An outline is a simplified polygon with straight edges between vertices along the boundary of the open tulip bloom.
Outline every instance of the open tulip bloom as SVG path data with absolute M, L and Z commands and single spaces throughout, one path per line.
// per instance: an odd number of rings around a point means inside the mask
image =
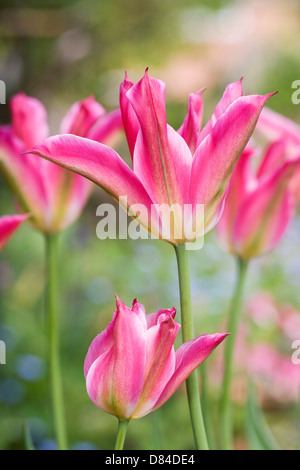
M 224 334 L 203 335 L 181 345 L 175 353 L 174 344 L 180 326 L 174 319 L 176 311 L 174 308 L 168 309 L 162 309 L 157 312 L 146 315 L 144 306 L 135 299 L 131 308 L 127 307 L 117 297 L 117 307 L 112 320 L 103 332 L 92 341 L 85 359 L 84 370 L 88 395 L 97 407 L 115 416 L 120 420 L 125 421 L 142 417 L 163 405 L 184 381 L 193 370 L 200 365 L 223 340 L 228 335 Z
M 260 113 L 270 94 L 264 96 L 256 95 L 243 96 L 241 81 L 229 85 L 207 124 L 201 129 L 203 104 L 201 91 L 190 95 L 187 115 L 179 130 L 175 131 L 166 121 L 165 96 L 165 85 L 162 81 L 149 77 L 147 70 L 144 77 L 135 85 L 126 77 L 120 88 L 120 105 L 126 135 L 133 162 L 132 170 L 115 151 L 102 144 L 72 135 L 55 136 L 34 147 L 30 152 L 82 175 L 89 179 L 104 189 L 124 207 L 132 217 L 154 236 L 161 238 L 175 245 L 192 242 L 212 228 L 220 217 L 223 202 L 230 176 L 241 153 L 251 136 Z
M 29 215 L 24 214 L 22 215 L 8 215 L 0 217 L 0 251 L 2 250 L 4 246 L 23 221 L 29 217 Z

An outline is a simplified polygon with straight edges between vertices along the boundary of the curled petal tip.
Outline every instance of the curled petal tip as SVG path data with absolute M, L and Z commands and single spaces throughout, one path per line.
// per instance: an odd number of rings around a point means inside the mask
M 149 67 L 148 65 L 145 70 L 145 75 L 148 75 Z

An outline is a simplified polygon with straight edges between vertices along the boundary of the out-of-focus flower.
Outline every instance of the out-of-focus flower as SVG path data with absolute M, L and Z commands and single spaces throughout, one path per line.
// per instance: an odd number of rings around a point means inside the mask
M 243 152 L 231 178 L 224 209 L 222 216 L 216 228 L 218 238 L 225 249 L 243 259 L 249 259 L 271 251 L 282 239 L 294 215 L 296 206 L 296 199 L 291 184 L 294 175 L 299 173 L 300 165 L 300 153 L 298 158 L 284 160 L 281 156 L 285 156 L 285 141 L 281 140 L 271 143 L 263 153 L 258 166 L 256 160 L 256 149 L 249 146 Z M 276 160 L 277 164 L 271 164 Z
M 27 96 L 22 92 L 13 97 L 10 103 L 12 118 L 11 125 L 0 126 L 0 171 L 15 195 L 22 210 L 32 214 L 30 221 L 38 230 L 47 233 L 60 231 L 74 222 L 80 214 L 91 191 L 92 184 L 86 179 L 49 162 L 38 160 L 34 157 L 21 154 L 48 137 L 49 133 L 46 110 L 39 100 Z M 116 111 L 106 114 L 102 106 L 91 97 L 74 104 L 63 120 L 60 130 L 65 133 L 71 133 L 107 143 L 111 143 L 111 139 L 122 127 L 122 123 L 120 111 Z
M 270 144 L 273 143 L 278 146 L 277 153 L 273 153 L 266 163 L 266 169 L 274 168 L 272 170 L 281 166 L 284 161 L 298 159 L 300 154 L 300 126 L 290 119 L 268 108 L 264 108 L 261 114 L 256 127 L 256 136 L 262 138 Z M 296 204 L 299 205 L 300 201 L 300 172 L 298 168 L 298 171 L 295 171 L 290 183 L 290 187 L 296 199 Z
M 120 89 L 120 103 L 126 135 L 133 162 L 133 170 L 122 160 L 116 152 L 100 144 L 73 136 L 55 136 L 35 147 L 31 152 L 89 178 L 105 190 L 120 203 L 120 197 L 126 196 L 124 207 L 132 217 L 154 236 L 165 240 L 175 245 L 194 241 L 213 227 L 219 219 L 228 183 L 236 162 L 252 134 L 262 108 L 271 95 L 260 96 L 256 95 L 243 96 L 241 81 L 228 85 L 222 98 L 216 107 L 212 117 L 200 132 L 203 112 L 202 91 L 190 95 L 187 115 L 183 124 L 177 132 L 167 124 L 165 105 L 165 85 L 162 81 L 151 78 L 146 71 L 144 77 L 135 85 L 126 78 Z
M 17 229 L 22 222 L 30 216 L 26 214 L 23 215 L 14 215 L 8 216 L 10 215 L 0 217 L 0 252 L 9 239 Z
M 85 359 L 84 370 L 89 397 L 99 408 L 122 419 L 128 420 L 141 417 L 162 406 L 185 380 L 195 368 L 199 366 L 224 339 L 226 334 L 203 335 L 185 343 L 175 353 L 174 346 L 174 341 L 181 326 L 173 320 L 176 312 L 174 308 L 160 310 L 156 313 L 146 315 L 143 305 L 134 300 L 132 308 L 127 307 L 117 297 L 117 307 L 112 320 L 103 332 L 98 335 L 92 342 Z

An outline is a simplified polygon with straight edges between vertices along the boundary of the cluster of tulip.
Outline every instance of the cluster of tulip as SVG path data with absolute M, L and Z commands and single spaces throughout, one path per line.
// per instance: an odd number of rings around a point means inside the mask
M 0 170 L 24 215 L 0 218 L 0 249 L 21 222 L 26 219 L 45 236 L 47 246 L 50 368 L 54 418 L 59 449 L 67 448 L 59 364 L 58 345 L 56 263 L 56 234 L 74 223 L 81 213 L 95 183 L 117 201 L 126 196 L 128 215 L 133 204 L 144 205 L 153 215 L 153 206 L 175 207 L 169 237 L 165 237 L 164 217 L 158 212 L 150 221 L 142 212 L 134 219 L 144 229 L 174 246 L 177 258 L 180 296 L 182 344 L 175 353 L 173 344 L 181 326 L 174 320 L 175 308 L 163 309 L 147 315 L 142 304 L 135 299 L 131 308 L 126 306 L 117 297 L 117 308 L 110 323 L 92 342 L 84 362 L 84 370 L 88 395 L 97 407 L 117 417 L 119 421 L 116 449 L 123 448 L 128 421 L 145 415 L 162 406 L 185 380 L 196 449 L 208 449 L 209 445 L 199 392 L 197 368 L 225 338 L 228 333 L 196 336 L 194 332 L 190 282 L 188 245 L 215 227 L 220 242 L 238 261 L 238 280 L 229 315 L 228 330 L 230 335 L 225 342 L 224 376 L 222 386 L 220 448 L 232 448 L 232 422 L 230 396 L 233 355 L 241 308 L 243 284 L 249 260 L 275 248 L 285 234 L 295 213 L 300 196 L 298 181 L 300 174 L 300 129 L 288 119 L 263 107 L 272 95 L 243 95 L 242 80 L 228 85 L 210 120 L 202 127 L 203 100 L 201 91 L 190 95 L 187 114 L 182 125 L 177 131 L 166 123 L 165 83 L 150 77 L 147 69 L 141 80 L 135 84 L 126 77 L 120 88 L 120 109 L 108 113 L 91 97 L 74 104 L 61 124 L 61 134 L 49 138 L 46 111 L 38 100 L 19 94 L 11 100 L 12 125 L 0 127 Z M 198 204 L 204 206 L 204 217 L 201 224 L 196 223 L 192 238 L 185 235 L 181 210 L 187 203 L 191 209 L 189 215 L 192 222 L 196 220 Z M 114 138 L 122 129 L 125 133 L 132 159 L 131 169 L 113 148 Z M 255 129 L 261 140 L 260 146 L 251 139 Z

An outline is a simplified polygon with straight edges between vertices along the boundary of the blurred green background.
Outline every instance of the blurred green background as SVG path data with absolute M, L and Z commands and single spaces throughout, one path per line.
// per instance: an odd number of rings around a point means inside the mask
M 185 115 L 189 93 L 205 87 L 205 120 L 211 114 L 227 83 L 243 76 L 245 94 L 280 91 L 269 103 L 272 108 L 300 122 L 300 107 L 291 102 L 292 82 L 300 78 L 299 43 L 300 19 L 300 2 L 296 0 L 242 0 L 238 1 L 156 0 L 26 0 L 0 0 L 0 79 L 5 81 L 7 89 L 7 105 L 0 105 L 1 124 L 9 122 L 9 98 L 16 92 L 23 91 L 40 99 L 47 107 L 52 134 L 58 132 L 61 119 L 73 102 L 92 94 L 109 110 L 118 106 L 119 85 L 126 69 L 132 82 L 138 80 L 148 65 L 150 75 L 167 83 L 167 121 L 178 129 Z M 96 236 L 96 208 L 100 203 L 111 200 L 96 187 L 80 219 L 60 237 L 60 269 L 62 349 L 63 371 L 70 445 L 76 449 L 108 449 L 113 447 L 117 423 L 116 419 L 96 409 L 87 396 L 83 374 L 83 361 L 91 340 L 110 322 L 115 305 L 114 293 L 129 305 L 136 296 L 148 313 L 173 306 L 179 308 L 178 285 L 174 253 L 171 246 L 156 240 L 98 240 Z M 22 423 L 28 422 L 36 447 L 43 449 L 55 447 L 51 425 L 46 366 L 46 321 L 44 313 L 44 244 L 40 234 L 24 224 L 0 255 L 0 336 L 7 344 L 7 365 L 0 365 L 0 449 L 23 448 Z M 203 249 L 191 255 L 193 302 L 197 335 L 222 331 L 234 283 L 234 260 L 219 247 L 214 232 L 206 236 Z M 246 290 L 246 299 L 262 291 L 270 292 L 279 303 L 288 303 L 300 310 L 299 276 L 300 272 L 300 219 L 296 218 L 283 242 L 274 253 L 252 262 Z M 126 449 L 193 449 L 193 442 L 183 386 L 160 411 L 130 424 L 126 445 Z M 266 416 L 275 435 L 285 448 L 295 447 L 297 426 L 293 403 L 288 402 L 266 409 Z M 16 212 L 10 192 L 0 178 L 0 215 Z M 247 448 L 242 422 L 243 397 L 236 403 L 237 447 Z M 217 381 L 212 380 L 209 387 L 217 427 Z M 116 148 L 124 158 L 129 159 L 124 137 Z M 215 368 L 213 357 L 208 362 L 210 369 Z

